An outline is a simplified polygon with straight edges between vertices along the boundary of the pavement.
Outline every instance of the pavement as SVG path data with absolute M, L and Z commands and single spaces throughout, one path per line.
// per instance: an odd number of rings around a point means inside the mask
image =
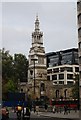
M 38 115 L 47 117 L 60 118 L 62 118 L 71 119 L 76 120 L 74 119 L 79 120 L 79 111 L 76 112 L 72 110 L 70 113 L 66 114 L 64 114 L 64 112 L 59 113 L 55 112 L 57 113 L 49 112 L 38 112 Z M 37 113 L 35 111 L 35 114 L 32 110 L 31 115 L 36 115 Z
M 63 110 L 60 114 L 60 112 L 57 113 L 56 111 L 56 113 L 43 111 L 41 112 L 42 111 L 38 112 L 38 116 L 37 113 L 35 112 L 34 114 L 34 111 L 31 111 L 31 117 L 32 117 L 36 116 L 35 117 L 37 116 L 43 117 L 41 116 L 45 117 L 58 118 L 66 118 L 66 120 L 69 119 L 67 120 L 72 120 L 70 119 L 75 120 L 79 120 L 79 111 L 77 109 L 76 113 L 74 110 L 71 110 L 70 113 L 66 114 L 64 114 Z M 14 110 L 10 110 L 10 114 L 9 117 L 12 118 L 16 118 L 16 113 L 14 113 Z

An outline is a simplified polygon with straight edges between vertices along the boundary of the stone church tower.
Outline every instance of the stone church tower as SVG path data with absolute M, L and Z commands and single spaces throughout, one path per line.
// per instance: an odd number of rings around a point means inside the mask
M 29 57 L 29 61 L 28 76 L 28 86 L 29 92 L 33 99 L 34 96 L 34 98 L 38 97 L 38 98 L 46 96 L 46 90 L 47 74 L 46 61 L 45 54 L 45 50 L 43 46 L 43 32 L 40 31 L 39 24 L 39 20 L 37 15 L 36 17 L 35 24 L 35 28 L 33 33 L 32 34 L 32 47 L 30 49 L 28 59 Z

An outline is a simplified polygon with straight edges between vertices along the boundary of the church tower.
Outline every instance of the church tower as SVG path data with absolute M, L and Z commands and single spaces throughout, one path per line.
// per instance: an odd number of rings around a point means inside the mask
M 33 97 L 34 95 L 34 98 L 39 97 L 37 98 L 44 97 L 46 95 L 46 91 L 45 88 L 46 90 L 47 75 L 46 60 L 45 54 L 45 50 L 43 46 L 43 32 L 40 31 L 39 24 L 39 20 L 37 15 L 36 17 L 35 24 L 35 28 L 33 33 L 32 31 L 32 47 L 30 49 L 28 59 L 29 57 L 29 61 L 28 76 L 28 84 L 31 96 Z

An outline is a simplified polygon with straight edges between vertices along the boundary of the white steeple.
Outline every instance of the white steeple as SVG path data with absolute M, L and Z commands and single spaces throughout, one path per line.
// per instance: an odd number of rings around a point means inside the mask
M 43 46 L 43 32 L 40 31 L 39 26 L 39 22 L 38 15 L 36 15 L 35 23 L 35 27 L 33 32 L 32 33 L 32 45 L 29 52 L 29 57 L 28 55 L 29 59 L 29 63 L 28 74 L 28 84 L 32 85 L 31 86 L 31 94 L 34 89 L 34 82 L 36 85 L 35 87 L 36 91 L 36 95 L 39 99 L 40 95 L 43 96 L 45 95 L 45 90 L 41 90 L 41 81 L 43 81 L 44 86 L 45 86 L 47 78 L 47 72 L 46 65 L 45 50 Z M 35 60 L 33 59 L 37 59 L 37 61 L 35 61 L 35 63 L 31 60 Z M 34 76 L 35 74 L 35 83 L 34 80 Z M 35 73 L 34 74 L 34 69 L 35 69 Z
M 35 26 L 34 32 L 32 34 L 32 45 L 33 47 L 37 46 L 41 46 L 42 48 L 43 44 L 43 34 L 40 30 L 39 26 L 39 22 L 38 15 L 36 15 Z
M 38 15 L 36 16 L 35 27 L 35 31 L 38 32 L 39 32 L 40 28 L 39 30 L 39 22 Z

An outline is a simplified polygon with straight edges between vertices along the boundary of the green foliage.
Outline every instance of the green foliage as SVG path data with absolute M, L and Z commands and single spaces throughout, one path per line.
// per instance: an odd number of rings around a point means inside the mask
M 26 57 L 27 56 L 25 56 L 21 54 L 15 54 L 14 57 L 14 72 L 15 78 L 21 82 L 26 82 L 27 80 L 27 75 L 28 65 L 28 61 Z
M 12 65 L 13 61 L 13 57 L 9 54 L 9 51 L 5 51 L 4 47 L 2 50 L 2 78 L 6 80 L 7 82 L 8 79 L 12 79 L 13 69 L 13 63 Z
M 75 75 L 75 83 L 72 90 L 72 96 L 74 99 L 78 99 L 79 97 L 79 75 L 77 75 L 79 74 Z
M 16 86 L 14 82 L 15 81 L 9 80 L 8 81 L 6 85 L 5 85 L 8 91 L 6 92 L 15 92 L 16 88 Z
M 3 98 L 5 98 L 4 94 L 11 91 L 15 91 L 14 92 L 18 90 L 18 84 L 19 80 L 21 82 L 26 82 L 27 80 L 27 75 L 28 65 L 28 61 L 25 55 L 21 54 L 15 54 L 14 57 L 10 55 L 9 51 L 7 51 L 3 48 L 4 49 L 0 50 L 0 64 L 3 64 L 1 65 L 2 67 L 2 90 Z

